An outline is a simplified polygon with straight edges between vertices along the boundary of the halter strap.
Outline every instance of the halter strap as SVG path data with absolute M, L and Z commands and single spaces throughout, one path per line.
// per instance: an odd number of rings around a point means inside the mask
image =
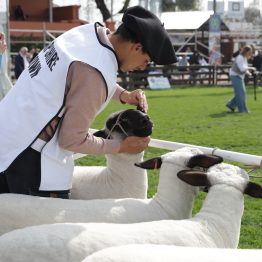
M 113 126 L 109 131 L 108 135 L 107 135 L 106 139 L 110 138 L 111 135 L 113 131 L 116 126 L 120 126 L 119 127 L 123 133 L 127 136 L 128 136 L 127 132 L 126 132 L 120 123 L 120 121 L 119 123 L 121 117 L 124 112 L 122 112 L 117 118 L 116 122 Z

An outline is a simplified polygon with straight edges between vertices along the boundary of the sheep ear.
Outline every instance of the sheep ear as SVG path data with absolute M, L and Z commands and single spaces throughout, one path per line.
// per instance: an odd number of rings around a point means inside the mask
M 150 159 L 143 162 L 137 163 L 135 163 L 135 166 L 145 169 L 158 169 L 160 168 L 162 164 L 162 160 L 161 157 L 157 157 Z
M 196 155 L 190 158 L 189 163 L 188 161 L 187 167 L 192 168 L 196 167 L 196 166 L 204 168 L 208 168 L 216 164 L 223 162 L 223 158 L 219 156 L 207 154 L 199 154 L 201 155 Z
M 186 170 L 182 170 L 178 172 L 177 175 L 181 180 L 193 186 L 209 186 L 208 178 L 207 177 L 206 173 L 202 172 L 203 171 Z
M 247 185 L 245 190 L 244 193 L 252 197 L 257 198 L 262 198 L 262 187 L 259 185 L 255 183 L 251 182 L 250 181 Z
M 95 135 L 93 136 L 100 137 L 106 139 L 108 134 L 107 133 L 105 130 L 106 129 L 101 129 L 103 130 L 99 130 L 92 134 Z

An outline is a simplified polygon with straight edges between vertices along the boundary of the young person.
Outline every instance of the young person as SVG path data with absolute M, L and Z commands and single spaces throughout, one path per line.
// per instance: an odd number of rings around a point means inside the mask
M 122 153 L 120 152 L 135 153 L 143 151 L 148 145 L 151 138 L 129 137 L 122 141 L 104 139 L 93 136 L 88 130 L 95 118 L 105 107 L 111 98 L 127 104 L 139 106 L 146 112 L 148 107 L 145 94 L 140 90 L 129 92 L 121 88 L 116 82 L 118 69 L 124 72 L 132 70 L 144 70 L 150 61 L 163 65 L 176 62 L 174 50 L 167 33 L 159 19 L 153 14 L 140 6 L 136 6 L 127 9 L 123 16 L 122 23 L 116 31 L 112 33 L 99 23 L 84 25 L 73 29 L 61 35 L 48 46 L 44 48 L 21 75 L 14 86 L 0 105 L 0 192 L 6 192 L 67 198 L 71 187 L 73 168 L 73 156 L 74 152 L 89 154 Z
M 248 109 L 246 103 L 246 91 L 244 79 L 246 73 L 247 74 L 251 75 L 252 74 L 248 71 L 250 70 L 254 70 L 254 68 L 248 66 L 248 59 L 251 57 L 252 53 L 252 48 L 248 45 L 243 47 L 242 51 L 240 53 L 235 59 L 230 70 L 230 79 L 231 79 L 234 90 L 234 96 L 227 102 L 226 106 L 233 112 L 234 112 L 236 108 L 237 108 L 240 113 L 248 113 Z

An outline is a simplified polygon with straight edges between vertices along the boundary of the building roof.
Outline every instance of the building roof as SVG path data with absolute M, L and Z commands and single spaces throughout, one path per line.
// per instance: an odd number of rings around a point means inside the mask
M 213 11 L 183 11 L 179 12 L 163 12 L 161 16 L 161 21 L 163 22 L 166 29 L 172 31 L 179 31 L 177 30 L 186 31 L 201 30 L 208 31 L 208 22 L 210 17 L 213 13 Z M 221 23 L 221 29 L 224 30 L 229 31 L 228 27 L 227 27 L 223 21 Z

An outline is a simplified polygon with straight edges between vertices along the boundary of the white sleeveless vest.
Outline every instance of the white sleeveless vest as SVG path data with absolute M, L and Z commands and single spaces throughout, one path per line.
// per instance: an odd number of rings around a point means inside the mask
M 61 116 L 64 105 L 64 101 L 66 78 L 70 64 L 74 61 L 81 61 L 90 65 L 98 70 L 104 78 L 107 88 L 107 99 L 98 113 L 100 113 L 111 99 L 116 89 L 116 81 L 118 66 L 116 55 L 110 47 L 103 44 L 98 40 L 97 29 L 98 23 L 77 27 L 61 35 L 47 47 L 43 49 L 26 70 L 22 73 L 17 82 L 0 104 L 0 172 L 6 170 L 16 157 L 32 143 L 51 120 L 60 114 Z M 40 190 L 66 190 L 71 188 L 71 184 L 73 169 L 73 152 L 67 151 L 60 148 L 57 141 L 59 126 L 54 136 L 44 147 L 41 153 L 41 181 Z

